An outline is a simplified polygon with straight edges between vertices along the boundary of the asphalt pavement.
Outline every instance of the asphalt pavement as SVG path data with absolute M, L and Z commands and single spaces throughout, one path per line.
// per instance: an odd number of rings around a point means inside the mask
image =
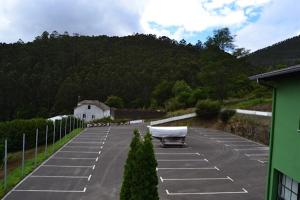
M 196 128 L 190 128 L 186 141 L 186 148 L 162 148 L 157 140 L 153 140 L 158 165 L 157 170 L 159 181 L 159 194 L 161 200 L 190 200 L 197 199 L 240 200 L 260 200 L 264 199 L 266 172 L 268 156 L 268 147 L 225 132 Z M 72 140 L 40 166 L 13 189 L 4 199 L 11 200 L 36 200 L 41 199 L 46 200 L 75 199 L 90 200 L 118 200 L 122 181 L 123 169 L 132 136 L 133 129 L 138 128 L 143 134 L 147 130 L 146 125 L 129 125 L 106 127 L 88 128 Z

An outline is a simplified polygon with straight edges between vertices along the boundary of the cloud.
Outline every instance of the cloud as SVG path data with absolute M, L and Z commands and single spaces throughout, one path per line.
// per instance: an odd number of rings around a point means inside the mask
M 184 0 L 75 0 L 0 0 L 0 42 L 15 42 L 20 38 L 25 41 L 29 41 L 33 40 L 35 36 L 39 35 L 46 30 L 50 32 L 55 30 L 61 33 L 65 31 L 87 35 L 115 35 L 122 36 L 137 33 L 155 34 L 159 36 L 167 36 L 173 39 L 179 40 L 183 38 L 189 42 L 194 42 L 200 39 L 204 39 L 210 34 L 212 29 L 223 27 L 229 27 L 237 35 L 236 42 L 239 46 L 254 50 L 271 44 L 295 35 L 300 33 L 300 24 L 298 13 L 300 9 L 300 5 L 297 0 Z
M 46 0 L 1 0 L 0 13 L 0 41 L 10 42 L 14 42 L 21 38 L 26 41 L 32 40 L 35 36 L 40 35 L 44 30 L 51 31 L 56 30 L 60 32 L 68 31 L 82 34 L 93 35 L 105 34 L 110 35 L 126 35 L 142 31 L 139 21 L 141 9 L 136 1 L 134 10 L 128 3 L 128 1 L 106 0 Z
M 259 19 L 254 23 L 250 23 L 235 34 L 237 35 L 236 42 L 239 46 L 254 50 L 268 46 L 275 43 L 294 36 L 299 34 L 300 30 L 300 24 L 299 17 L 300 5 L 298 0 L 292 0 L 286 1 L 278 0 L 274 0 L 273 2 L 264 8 Z
M 183 1 L 179 0 L 148 0 L 145 5 L 145 9 L 142 15 L 141 24 L 145 32 L 151 32 L 160 35 L 166 34 L 170 37 L 176 39 L 181 37 L 181 38 L 201 32 L 211 28 L 222 27 L 240 27 L 244 25 L 248 22 L 249 18 L 253 16 L 255 11 L 270 1 L 271 0 L 197 0 L 187 0 Z M 178 32 L 172 33 L 168 30 L 170 26 L 178 27 Z M 159 28 L 150 26 L 149 22 L 154 22 L 159 25 Z M 246 13 L 246 8 L 249 11 Z

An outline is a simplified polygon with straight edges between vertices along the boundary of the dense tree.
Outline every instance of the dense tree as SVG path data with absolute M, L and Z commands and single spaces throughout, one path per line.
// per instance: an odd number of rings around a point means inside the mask
M 176 81 L 172 89 L 173 94 L 176 96 L 177 96 L 184 92 L 187 93 L 191 93 L 192 89 L 191 88 L 184 80 L 179 80 L 181 81 Z
M 206 42 L 205 41 L 205 46 L 208 47 L 216 47 L 222 50 L 226 51 L 230 50 L 229 51 L 234 49 L 234 43 L 233 45 L 234 40 L 234 36 L 232 36 L 229 29 L 227 28 L 221 28 L 223 29 L 214 30 L 213 32 L 213 36 L 209 36 Z
M 215 80 L 219 79 L 209 72 L 221 64 L 226 56 L 226 69 L 237 78 L 242 77 L 241 81 L 232 82 L 230 76 L 222 77 L 227 84 L 231 84 L 229 88 L 247 91 L 243 85 L 246 77 L 256 71 L 243 59 L 239 59 L 216 48 L 207 48 L 201 49 L 191 45 L 181 45 L 176 41 L 164 36 L 159 38 L 153 35 L 136 34 L 132 36 L 120 37 L 96 36 L 92 37 L 76 35 L 71 37 L 67 32 L 62 34 L 54 31 L 50 34 L 45 31 L 32 42 L 26 43 L 0 44 L 0 107 L 1 111 L 0 120 L 5 120 L 17 118 L 47 117 L 51 115 L 72 113 L 73 109 L 76 105 L 78 95 L 83 99 L 97 99 L 104 102 L 111 93 L 123 99 L 125 108 L 147 108 L 151 106 L 163 107 L 167 101 L 175 96 L 182 100 L 188 95 L 184 94 L 171 95 L 173 84 L 179 80 L 183 80 L 190 88 L 188 94 L 194 89 L 200 87 L 209 92 L 212 98 L 218 96 L 214 83 L 207 83 L 199 77 L 210 77 Z M 232 94 L 233 89 L 226 97 L 236 96 Z M 236 87 L 231 85 L 238 83 Z
M 158 106 L 160 106 L 164 105 L 165 101 L 171 97 L 172 95 L 172 89 L 173 85 L 172 83 L 165 80 L 159 83 L 159 84 L 155 86 L 154 90 L 152 92 L 152 96 L 156 101 Z
M 195 45 L 195 47 L 199 49 L 203 49 L 203 47 L 204 47 L 202 42 L 201 42 L 199 39 Z
M 187 41 L 183 39 L 179 41 L 180 46 L 181 45 L 185 45 L 184 46 L 188 43 L 185 42 Z
M 253 68 L 256 70 L 255 71 L 254 73 L 258 73 L 262 71 L 268 71 L 276 69 L 278 65 L 283 66 L 281 65 L 287 66 L 291 65 L 300 64 L 300 53 L 299 49 L 300 43 L 300 35 L 293 37 L 264 48 L 256 51 L 250 54 L 245 58 L 254 65 L 257 67 Z
M 238 58 L 244 57 L 245 56 L 249 54 L 250 52 L 250 50 L 246 50 L 245 48 L 237 48 L 233 51 L 232 55 Z
M 111 95 L 113 96 L 109 96 L 105 102 L 105 103 L 111 107 L 118 108 L 123 108 L 124 106 L 124 104 L 123 99 L 117 96 Z

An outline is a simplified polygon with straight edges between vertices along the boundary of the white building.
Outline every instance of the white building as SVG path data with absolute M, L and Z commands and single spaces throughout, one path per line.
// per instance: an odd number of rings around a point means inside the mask
M 113 118 L 110 107 L 103 103 L 97 100 L 83 100 L 76 105 L 78 106 L 74 108 L 74 116 L 84 120 L 87 121 L 91 121 L 96 119 L 100 119 L 105 117 L 109 117 Z

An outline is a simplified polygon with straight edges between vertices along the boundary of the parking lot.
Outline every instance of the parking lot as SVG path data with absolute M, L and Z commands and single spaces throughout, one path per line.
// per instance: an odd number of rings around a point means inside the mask
M 195 128 L 191 128 L 186 140 L 187 146 L 183 148 L 161 148 L 158 140 L 153 140 L 158 165 L 157 170 L 159 181 L 159 194 L 161 200 L 210 199 L 227 200 L 240 199 L 259 200 L 264 198 L 264 194 L 268 148 L 264 146 L 228 133 L 212 130 Z M 72 140 L 30 174 L 7 195 L 5 199 L 24 200 L 42 199 L 46 200 L 55 199 L 92 199 L 114 200 L 119 199 L 123 170 L 134 128 L 139 128 L 143 135 L 147 130 L 146 125 L 121 125 L 123 126 L 100 127 L 88 128 Z
M 4 199 L 23 200 L 27 200 L 42 199 L 46 200 L 59 199 L 118 199 L 123 167 L 127 154 L 128 146 L 130 142 L 133 127 L 100 127 L 96 128 L 86 128 L 83 132 L 73 139 L 29 175 L 8 194 Z
M 264 193 L 266 174 L 266 168 L 268 157 L 268 147 L 231 134 L 219 131 L 197 128 L 192 128 L 186 140 L 187 144 L 185 148 L 162 148 L 157 140 L 153 141 L 155 148 L 156 157 L 158 162 L 158 166 L 157 170 L 159 179 L 159 189 L 160 199 L 168 200 L 175 199 L 179 199 L 183 200 L 188 199 L 206 199 L 231 200 L 235 199 L 252 200 L 264 199 Z

